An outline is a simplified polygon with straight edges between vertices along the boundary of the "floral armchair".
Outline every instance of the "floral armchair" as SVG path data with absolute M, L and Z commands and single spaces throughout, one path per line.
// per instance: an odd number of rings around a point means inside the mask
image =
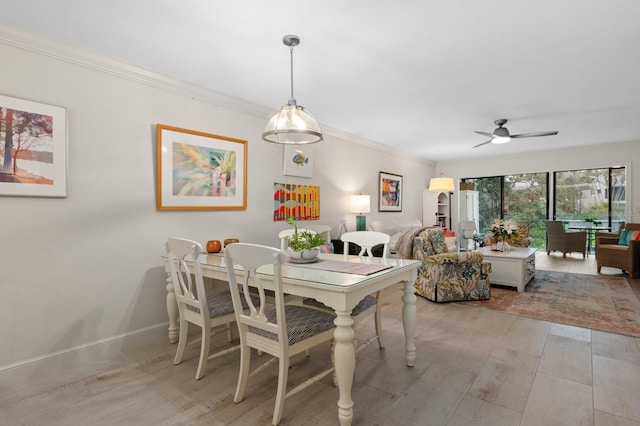
M 515 247 L 520 247 L 525 248 L 532 244 L 533 239 L 530 235 L 530 227 L 531 223 L 527 221 L 516 221 L 517 229 L 515 235 L 506 237 L 506 241 L 510 246 Z M 496 238 L 492 235 L 484 237 L 484 246 L 493 246 L 497 243 Z
M 490 299 L 490 290 L 489 274 L 491 271 L 491 263 L 483 263 L 483 257 L 481 253 L 476 251 L 456 252 L 448 252 L 445 242 L 443 230 L 438 228 L 430 228 L 422 231 L 414 238 L 413 247 L 413 258 L 422 261 L 422 265 L 418 268 L 418 275 L 414 285 L 417 294 L 435 302 L 479 300 Z

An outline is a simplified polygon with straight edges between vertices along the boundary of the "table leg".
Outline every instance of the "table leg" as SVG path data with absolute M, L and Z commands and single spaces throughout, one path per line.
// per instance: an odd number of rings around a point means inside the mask
M 403 297 L 402 295 L 403 305 L 402 314 L 405 337 L 406 365 L 413 368 L 416 357 L 416 349 L 414 337 L 415 333 L 417 313 L 416 312 L 416 298 L 415 294 L 414 281 L 404 281 L 403 286 Z
M 351 425 L 353 417 L 353 402 L 351 396 L 353 377 L 355 369 L 355 350 L 353 344 L 355 334 L 352 327 L 354 322 L 351 316 L 351 312 L 343 311 L 336 311 L 336 318 L 334 322 L 336 326 L 334 333 L 335 342 L 334 353 L 335 371 L 339 389 L 338 414 L 340 425 L 344 426 Z
M 170 343 L 177 343 L 179 335 L 178 320 L 178 311 L 174 288 L 170 277 L 167 275 L 167 287 L 166 285 L 167 295 L 166 299 L 168 318 L 169 320 L 168 335 Z

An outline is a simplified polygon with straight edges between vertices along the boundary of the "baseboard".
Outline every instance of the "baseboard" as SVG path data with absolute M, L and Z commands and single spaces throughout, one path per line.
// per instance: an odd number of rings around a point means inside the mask
M 168 323 L 162 323 L 81 345 L 11 364 L 0 366 L 0 382 L 8 385 L 15 377 L 16 383 L 35 378 L 44 380 L 53 375 L 67 374 L 71 371 L 77 373 L 93 371 L 123 356 L 129 356 L 133 357 L 150 344 L 166 342 L 168 345 L 168 337 L 167 333 Z

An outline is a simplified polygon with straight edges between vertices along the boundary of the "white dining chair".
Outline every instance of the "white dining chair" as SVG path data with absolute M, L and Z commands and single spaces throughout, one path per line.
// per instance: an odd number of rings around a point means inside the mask
M 201 328 L 200 353 L 195 379 L 199 381 L 204 375 L 208 360 L 239 349 L 239 344 L 209 355 L 212 330 L 226 325 L 229 343 L 232 339 L 232 330 L 231 326 L 236 320 L 230 291 L 224 291 L 207 294 L 205 290 L 204 281 L 201 266 L 197 260 L 200 254 L 204 252 L 202 246 L 197 242 L 180 238 L 169 238 L 165 245 L 167 253 L 171 280 L 174 288 L 179 314 L 179 338 L 176 354 L 173 362 L 175 366 L 181 363 L 187 343 L 189 324 L 193 324 Z M 187 263 L 191 258 L 197 261 Z
M 383 251 L 382 258 L 388 258 L 390 235 L 376 231 L 354 231 L 352 232 L 347 232 L 342 234 L 341 239 L 344 243 L 344 256 L 345 262 L 349 257 L 349 244 L 352 243 L 358 245 L 361 249 L 358 256 L 364 256 L 365 252 L 368 256 L 373 257 L 372 250 L 373 247 L 379 245 L 383 245 Z
M 285 399 L 295 394 L 333 372 L 332 367 L 318 374 L 287 392 L 287 386 L 290 357 L 332 340 L 335 327 L 334 323 L 335 315 L 307 307 L 285 304 L 282 280 L 282 265 L 286 260 L 286 255 L 281 250 L 256 244 L 236 243 L 226 248 L 224 254 L 229 276 L 229 283 L 239 330 L 241 346 L 241 356 L 239 377 L 234 398 L 235 404 L 243 400 L 248 378 L 250 374 L 251 348 L 271 355 L 279 360 L 279 371 L 275 405 L 272 424 L 277 425 L 282 417 Z M 273 270 L 273 286 L 275 293 L 275 311 L 266 302 L 264 284 L 260 275 L 256 273 L 257 269 L 264 266 L 270 266 Z M 256 288 L 259 296 L 256 301 L 244 296 L 251 293 L 250 287 Z M 252 375 L 266 367 L 268 362 L 253 370 Z M 242 299 L 249 307 L 249 311 L 245 313 L 242 309 Z M 235 265 L 241 266 L 242 272 L 236 271 Z

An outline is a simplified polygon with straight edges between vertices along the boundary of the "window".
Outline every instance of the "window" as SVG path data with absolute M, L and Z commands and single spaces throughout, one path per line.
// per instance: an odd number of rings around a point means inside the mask
M 563 221 L 569 226 L 579 226 L 592 222 L 598 226 L 617 232 L 625 217 L 626 172 L 625 167 L 611 167 L 611 168 L 558 171 L 553 173 L 553 204 L 548 203 L 550 191 L 550 173 L 535 173 L 478 178 L 465 178 L 462 182 L 475 184 L 475 190 L 479 192 L 479 231 L 486 234 L 493 220 L 497 218 L 509 219 L 517 221 L 529 221 L 531 225 L 530 236 L 534 238 L 531 247 L 546 248 L 546 232 L 544 222 L 548 217 Z
M 467 179 L 463 179 L 463 182 L 473 182 L 479 194 L 479 232 L 489 233 L 488 229 L 496 218 L 510 219 L 516 221 L 527 221 L 531 223 L 530 235 L 534 240 L 531 247 L 543 248 L 545 244 L 545 229 L 544 222 L 548 215 L 547 203 L 548 195 L 548 173 L 532 173 L 528 174 L 511 175 L 495 177 Z
M 609 227 L 615 232 L 619 230 L 620 223 L 624 221 L 626 199 L 625 201 L 625 167 L 588 169 L 554 172 L 554 178 L 555 207 L 553 217 L 557 220 L 561 220 L 570 225 L 582 226 L 586 223 L 592 223 L 596 226 Z

